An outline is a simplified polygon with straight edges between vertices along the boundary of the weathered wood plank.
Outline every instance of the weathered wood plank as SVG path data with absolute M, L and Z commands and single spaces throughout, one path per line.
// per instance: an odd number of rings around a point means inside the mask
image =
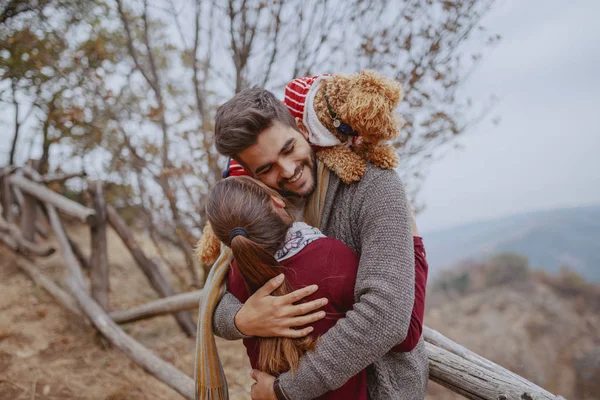
M 71 247 L 66 233 L 63 227 L 57 212 L 53 205 L 49 203 L 45 204 L 47 210 L 50 223 L 59 242 L 63 257 L 67 265 L 72 265 L 79 266 Z M 76 268 L 71 272 L 82 288 L 86 288 L 86 285 L 80 268 Z
M 423 334 L 425 341 L 450 352 L 483 368 L 485 368 L 496 373 L 505 375 L 509 378 L 519 381 L 523 386 L 528 388 L 533 391 L 545 391 L 542 388 L 507 369 L 483 357 L 460 345 L 436 331 L 425 326 Z
M 183 293 L 146 303 L 140 306 L 125 310 L 112 312 L 108 315 L 117 323 L 126 323 L 181 311 L 193 309 L 198 307 L 203 291 L 197 290 L 191 292 Z
M 156 262 L 148 258 L 142 251 L 129 228 L 111 205 L 107 204 L 106 208 L 109 223 L 117 233 L 134 258 L 137 264 L 149 280 L 153 288 L 163 297 L 171 296 L 177 294 L 163 274 Z M 193 336 L 196 332 L 196 326 L 189 312 L 177 312 L 175 316 L 179 324 L 186 334 Z
M 27 241 L 31 242 L 35 242 L 35 224 L 37 216 L 37 203 L 36 198 L 30 195 L 25 195 L 21 211 L 20 226 L 21 231 L 23 236 Z
M 171 364 L 161 359 L 144 346 L 128 335 L 114 322 L 110 318 L 102 309 L 85 291 L 71 275 L 66 281 L 66 285 L 74 296 L 85 313 L 96 327 L 112 344 L 118 348 L 141 367 L 154 376 L 175 390 L 187 399 L 194 399 L 194 380 L 176 368 Z
M 2 203 L 2 215 L 7 222 L 12 223 L 14 220 L 14 215 L 12 210 L 13 198 L 9 180 L 9 174 L 0 177 L 1 205 Z
M 470 399 L 481 400 L 557 400 L 562 398 L 554 395 L 543 389 L 522 383 L 520 379 L 515 379 L 496 369 L 489 369 L 434 345 L 426 341 L 425 346 L 429 361 L 430 379 Z
M 21 176 L 15 175 L 11 175 L 9 179 L 11 184 L 17 187 L 23 191 L 35 197 L 39 200 L 52 205 L 64 213 L 75 217 L 85 223 L 91 224 L 95 223 L 95 211 L 64 197 L 42 185 L 31 181 Z
M 66 308 L 71 312 L 81 317 L 82 313 L 76 301 L 56 284 L 52 279 L 38 269 L 32 262 L 21 256 L 17 256 L 17 266 L 27 274 L 35 283 L 43 288 L 60 304 Z
M 100 181 L 89 182 L 89 186 L 88 190 L 92 199 L 94 209 L 96 213 L 96 224 L 91 226 L 91 245 L 90 270 L 91 292 L 92 296 L 104 310 L 108 310 L 109 304 L 109 276 L 107 240 L 106 232 L 107 224 L 106 205 L 104 199 L 103 185 Z
M 0 231 L 4 232 L 12 237 L 16 244 L 18 248 L 12 249 L 19 253 L 21 249 L 31 253 L 42 257 L 46 257 L 51 255 L 56 251 L 53 247 L 37 245 L 29 241 L 22 235 L 20 230 L 17 226 L 6 221 L 0 215 Z

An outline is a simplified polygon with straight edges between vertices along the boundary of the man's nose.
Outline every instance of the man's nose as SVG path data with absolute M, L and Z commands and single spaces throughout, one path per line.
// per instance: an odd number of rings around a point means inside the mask
M 291 178 L 294 175 L 296 167 L 294 163 L 290 161 L 286 160 L 279 163 L 280 165 L 281 177 L 287 179 Z

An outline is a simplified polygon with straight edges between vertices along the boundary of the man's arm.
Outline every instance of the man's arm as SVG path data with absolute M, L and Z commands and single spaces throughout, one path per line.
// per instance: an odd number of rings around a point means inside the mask
M 213 315 L 213 332 L 218 336 L 228 340 L 235 340 L 242 339 L 246 337 L 237 327 L 234 322 L 235 316 L 242 307 L 244 305 L 239 300 L 228 291 L 227 290 L 217 305 L 217 306 Z
M 277 385 L 287 399 L 296 400 L 311 399 L 342 386 L 347 380 L 383 356 L 395 345 L 402 342 L 406 337 L 414 302 L 415 277 L 413 243 L 410 221 L 410 213 L 403 186 L 395 171 L 378 174 L 377 179 L 362 189 L 353 201 L 353 215 L 358 222 L 361 245 L 361 255 L 355 287 L 355 305 L 350 312 L 318 340 L 315 350 L 303 356 L 293 376 L 288 372 L 280 375 Z

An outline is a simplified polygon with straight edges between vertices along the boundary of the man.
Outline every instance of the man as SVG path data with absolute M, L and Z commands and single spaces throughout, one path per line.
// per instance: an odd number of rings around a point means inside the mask
M 370 399 L 419 399 L 424 397 L 428 376 L 428 367 L 422 338 L 412 352 L 404 353 L 389 351 L 406 337 L 414 301 L 415 274 L 410 212 L 403 186 L 395 171 L 381 170 L 369 164 L 360 182 L 350 185 L 344 184 L 332 174 L 329 179 L 319 228 L 327 235 L 342 241 L 359 255 L 360 261 L 356 283 L 354 308 L 333 328 L 320 338 L 315 350 L 305 355 L 294 375 L 286 372 L 275 379 L 267 374 L 252 372 L 258 383 L 251 388 L 253 399 L 312 399 L 340 386 L 359 371 L 368 367 L 368 386 Z M 290 198 L 297 198 L 301 208 L 303 201 L 317 191 L 317 163 L 315 155 L 307 140 L 308 132 L 300 130 L 285 105 L 266 90 L 254 88 L 243 91 L 219 108 L 216 118 L 215 135 L 217 151 L 239 162 L 258 179 Z M 259 290 L 243 305 L 229 293 L 225 294 L 216 309 L 213 320 L 215 334 L 230 339 L 238 339 L 247 336 L 279 336 L 298 337 L 308 334 L 309 328 L 297 330 L 291 328 L 307 325 L 323 317 L 317 313 L 304 315 L 323 304 L 318 300 L 302 305 L 292 304 L 313 292 L 315 288 L 303 288 L 284 298 L 268 296 L 278 284 L 272 280 Z

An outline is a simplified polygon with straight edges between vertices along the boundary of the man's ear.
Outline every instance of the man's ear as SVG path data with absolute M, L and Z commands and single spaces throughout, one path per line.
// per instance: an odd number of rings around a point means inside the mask
M 281 197 L 277 196 L 271 196 L 271 199 L 276 208 L 282 208 L 282 209 L 286 207 L 286 203 L 285 202 Z
M 305 127 L 301 118 L 297 117 L 296 116 L 295 120 L 299 130 L 305 138 L 306 139 L 308 140 L 308 136 L 309 137 L 307 128 Z

